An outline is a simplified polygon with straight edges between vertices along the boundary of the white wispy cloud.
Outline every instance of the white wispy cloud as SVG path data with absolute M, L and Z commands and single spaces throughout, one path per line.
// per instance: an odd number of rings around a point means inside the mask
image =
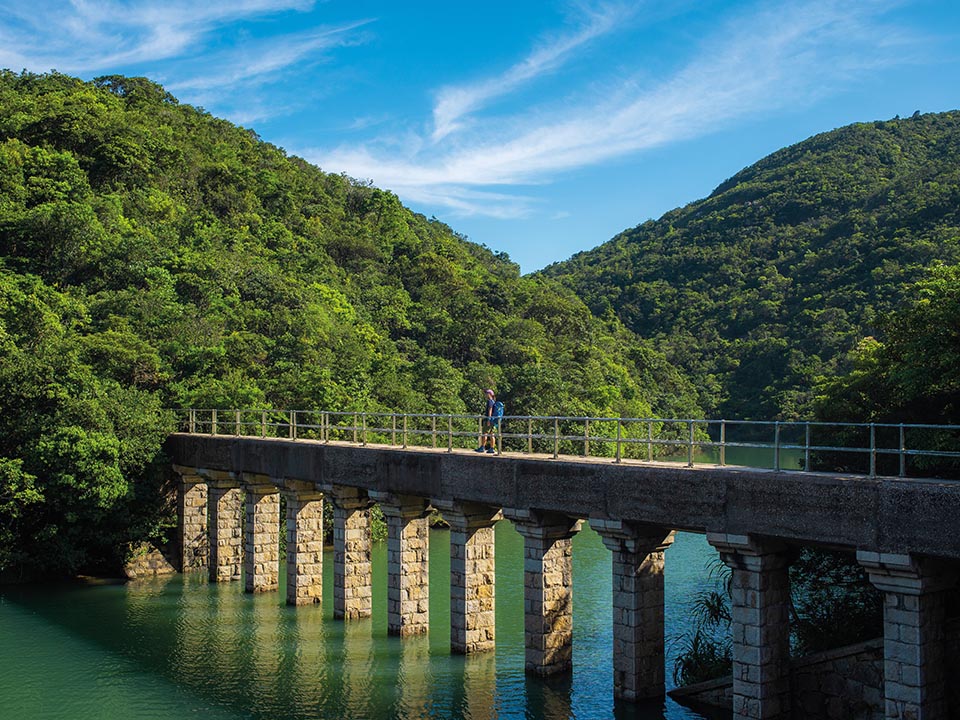
M 441 88 L 437 94 L 437 99 L 433 112 L 433 140 L 438 141 L 462 127 L 463 118 L 496 98 L 507 94 L 547 73 L 554 71 L 579 48 L 621 26 L 638 9 L 617 4 L 584 9 L 585 18 L 573 32 L 544 39 L 530 54 L 498 76 L 482 80 L 473 84 Z
M 334 27 L 326 27 L 284 36 L 279 43 L 275 37 L 246 42 L 242 46 L 208 56 L 204 61 L 205 73 L 172 82 L 167 87 L 176 92 L 206 90 L 217 88 L 234 88 L 237 84 L 254 82 L 267 78 L 278 77 L 281 71 L 296 65 L 303 66 L 308 58 L 315 58 L 323 51 L 357 42 L 350 33 L 372 21 L 363 20 Z
M 457 88 L 443 88 L 433 112 L 434 130 L 421 136 L 382 137 L 363 145 L 303 153 L 324 168 L 370 179 L 412 201 L 444 206 L 461 215 L 520 216 L 531 211 L 531 199 L 511 194 L 510 187 L 547 183 L 561 173 L 715 131 L 734 120 L 762 116 L 791 105 L 804 105 L 848 85 L 871 68 L 909 60 L 921 41 L 882 21 L 891 3 L 878 0 L 854 3 L 814 0 L 740 13 L 696 45 L 687 61 L 670 75 L 654 82 L 641 77 L 607 78 L 602 96 L 581 90 L 582 103 L 570 105 L 567 98 L 542 100 L 531 110 L 505 116 L 482 113 L 484 105 L 494 97 L 519 90 L 528 81 L 563 62 L 574 63 L 577 48 L 609 31 L 608 22 L 596 19 L 574 35 L 540 47 L 504 74 Z M 472 113 L 469 134 L 458 132 L 467 114 Z M 615 18 L 619 10 L 613 8 L 595 18 Z
M 283 12 L 308 10 L 313 4 L 312 0 L 210 0 L 201 4 L 179 0 L 163 3 L 145 0 L 130 2 L 75 0 L 64 2 L 11 0 L 0 7 L 0 64 L 15 68 L 49 69 L 54 67 L 68 73 L 83 74 L 119 66 L 172 58 L 194 49 L 206 34 L 229 23 Z
M 199 105 L 213 106 L 236 122 L 247 125 L 295 109 L 298 101 L 257 92 L 260 86 L 289 76 L 292 71 L 304 72 L 322 61 L 329 50 L 365 41 L 357 30 L 372 21 L 363 19 L 334 26 L 312 25 L 306 29 L 261 37 L 244 32 L 244 23 L 275 18 L 291 12 L 308 13 L 315 5 L 314 0 L 207 0 L 203 2 L 142 0 L 126 2 L 90 0 L 46 1 L 13 0 L 0 7 L 0 67 L 45 71 L 51 69 L 82 76 L 108 72 L 146 72 L 184 100 Z M 224 42 L 224 38 L 240 38 L 240 43 Z

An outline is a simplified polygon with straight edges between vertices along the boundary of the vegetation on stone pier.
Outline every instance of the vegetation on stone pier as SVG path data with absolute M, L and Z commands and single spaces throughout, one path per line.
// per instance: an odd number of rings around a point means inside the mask
M 790 566 L 791 604 L 791 655 L 802 656 L 882 636 L 883 610 L 881 593 L 871 585 L 864 570 L 847 554 L 804 547 Z M 680 645 L 673 673 L 677 685 L 686 685 L 730 675 L 732 661 L 730 629 L 731 617 L 729 584 L 731 571 L 718 559 L 709 568 L 714 587 L 699 594 L 691 601 L 690 609 L 695 621 L 692 631 L 674 640 Z

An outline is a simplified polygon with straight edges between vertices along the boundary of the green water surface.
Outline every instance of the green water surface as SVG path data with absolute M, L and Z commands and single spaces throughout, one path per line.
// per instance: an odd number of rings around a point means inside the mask
M 14 719 L 68 718 L 72 720 L 169 719 L 183 718 L 288 720 L 314 718 L 416 719 L 421 718 L 505 719 L 612 718 L 673 719 L 702 717 L 668 700 L 648 707 L 614 702 L 612 676 L 611 556 L 588 526 L 574 540 L 574 670 L 569 676 L 547 680 L 529 678 L 524 673 L 522 540 L 507 520 L 496 525 L 497 651 L 468 657 L 449 654 L 449 533 L 433 530 L 430 539 L 430 635 L 399 640 L 386 634 L 386 578 L 385 545 L 374 549 L 374 616 L 348 623 L 332 620 L 332 555 L 325 554 L 323 604 L 293 609 L 283 604 L 284 592 L 253 596 L 244 593 L 242 583 L 211 584 L 200 574 L 109 584 L 5 588 L 0 596 L 0 717 Z M 710 582 L 704 565 L 714 554 L 701 535 L 680 534 L 666 556 L 666 629 L 669 639 L 688 627 L 690 599 Z

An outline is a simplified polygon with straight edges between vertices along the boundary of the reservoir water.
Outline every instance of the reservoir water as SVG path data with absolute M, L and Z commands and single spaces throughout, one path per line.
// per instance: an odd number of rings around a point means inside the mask
M 215 720 L 298 720 L 310 718 L 347 718 L 413 720 L 420 718 L 557 720 L 563 718 L 669 720 L 703 717 L 668 700 L 650 708 L 613 702 L 612 668 L 611 555 L 588 526 L 574 540 L 574 670 L 568 677 L 542 680 L 524 674 L 522 538 L 506 520 L 496 530 L 496 651 L 466 658 L 449 653 L 449 533 L 433 530 L 430 540 L 430 635 L 402 640 L 386 635 L 386 544 L 374 548 L 374 617 L 347 623 L 332 620 L 332 555 L 326 554 L 323 604 L 297 608 L 284 606 L 284 591 L 255 596 L 244 594 L 242 583 L 212 584 L 199 574 L 117 583 L 5 588 L 0 594 L 0 717 L 22 720 L 65 718 L 72 720 L 171 720 L 193 717 Z M 680 533 L 666 555 L 666 629 L 668 640 L 668 687 L 678 643 L 671 641 L 689 627 L 691 601 L 698 591 L 713 586 L 705 565 L 716 555 L 701 535 Z

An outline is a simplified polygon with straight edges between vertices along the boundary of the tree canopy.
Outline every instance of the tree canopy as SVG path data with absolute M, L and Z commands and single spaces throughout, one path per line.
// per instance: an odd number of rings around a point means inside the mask
M 413 213 L 388 191 L 316 168 L 238 127 L 178 101 L 149 79 L 109 76 L 87 83 L 58 73 L 40 74 L 0 72 L 0 378 L 4 398 L 0 458 L 0 570 L 45 564 L 44 570 L 65 571 L 116 561 L 110 553 L 137 539 L 161 535 L 172 521 L 163 503 L 161 441 L 173 426 L 165 407 L 274 408 L 426 412 L 478 412 L 483 387 L 495 387 L 511 413 L 606 416 L 700 416 L 691 383 L 650 344 L 639 339 L 614 318 L 597 319 L 569 288 L 548 277 L 523 277 L 509 258 L 467 240 L 442 223 Z
M 936 260 L 955 264 L 960 258 L 960 111 L 849 126 L 811 138 L 773 154 L 722 183 L 709 197 L 627 230 L 603 245 L 545 269 L 543 275 L 557 278 L 576 291 L 601 317 L 617 316 L 691 375 L 707 414 L 759 419 L 792 419 L 812 413 L 817 385 L 850 369 L 849 354 L 866 335 L 884 342 L 900 329 L 882 320 L 909 300 L 913 285 Z

